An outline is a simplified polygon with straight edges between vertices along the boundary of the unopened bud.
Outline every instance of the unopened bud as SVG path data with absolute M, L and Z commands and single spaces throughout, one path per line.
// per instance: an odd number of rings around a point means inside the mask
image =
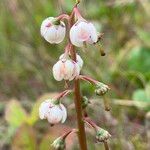
M 103 142 L 109 139 L 111 136 L 108 131 L 105 130 L 99 127 L 97 129 L 96 138 L 97 142 Z
M 110 88 L 105 84 L 100 82 L 99 81 L 96 85 L 95 93 L 100 96 L 102 96 L 107 93 Z
M 82 99 L 82 108 L 84 109 L 89 105 L 87 104 L 91 104 L 90 103 L 89 99 L 85 96 L 83 96 Z
M 56 150 L 64 150 L 66 146 L 65 141 L 66 140 L 62 137 L 57 138 L 52 144 L 52 147 Z

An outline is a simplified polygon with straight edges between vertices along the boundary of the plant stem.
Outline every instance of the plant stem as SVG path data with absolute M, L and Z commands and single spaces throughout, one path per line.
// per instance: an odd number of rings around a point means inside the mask
M 77 117 L 78 131 L 79 129 L 78 136 L 80 147 L 81 150 L 87 150 L 86 136 L 85 131 L 84 123 L 83 118 L 83 114 L 81 99 L 80 88 L 80 84 L 79 79 L 75 79 L 74 82 L 74 96 L 75 96 L 74 100 L 75 106 Z M 72 44 L 71 50 L 71 54 L 72 58 L 76 61 L 76 54 L 74 46 Z
M 75 99 L 74 99 L 77 116 L 78 128 L 79 129 L 78 136 L 81 150 L 87 150 L 86 137 L 84 124 L 83 119 L 82 109 L 81 105 L 81 101 L 80 88 L 79 81 L 78 79 L 74 81 L 75 91 Z
M 75 79 L 74 82 L 74 100 L 76 112 L 77 117 L 78 131 L 78 137 L 80 148 L 82 150 L 87 150 L 86 136 L 85 131 L 84 123 L 83 118 L 82 103 L 81 100 L 80 87 L 80 83 L 79 79 Z M 76 61 L 76 53 L 75 48 L 72 44 L 70 40 L 69 41 L 70 47 L 70 51 L 72 59 L 75 61 Z M 69 29 L 73 26 L 74 22 L 74 12 L 72 12 L 70 16 L 69 23 Z
M 109 150 L 108 144 L 107 141 L 102 142 L 104 143 L 105 150 Z

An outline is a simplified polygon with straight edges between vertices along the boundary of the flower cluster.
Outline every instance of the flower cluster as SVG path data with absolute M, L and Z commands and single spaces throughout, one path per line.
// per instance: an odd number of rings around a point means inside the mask
M 67 117 L 67 111 L 64 105 L 59 100 L 64 97 L 72 91 L 74 92 L 75 98 L 75 107 L 77 115 L 78 129 L 77 131 L 79 136 L 80 146 L 81 149 L 87 150 L 86 142 L 84 125 L 83 118 L 84 113 L 84 117 L 88 117 L 86 110 L 87 106 L 90 104 L 90 100 L 85 96 L 80 95 L 80 88 L 79 79 L 90 82 L 90 83 L 94 84 L 95 88 L 95 93 L 100 96 L 103 96 L 108 92 L 109 88 L 107 85 L 102 83 L 87 76 L 81 75 L 81 70 L 83 66 L 83 61 L 81 57 L 76 53 L 75 46 L 79 48 L 92 44 L 97 45 L 100 40 L 100 35 L 93 24 L 82 17 L 80 13 L 78 8 L 79 0 L 76 0 L 77 2 L 72 11 L 71 15 L 63 14 L 57 17 L 49 17 L 44 20 L 41 25 L 41 30 L 40 28 L 41 35 L 46 41 L 52 44 L 56 44 L 61 43 L 64 39 L 68 32 L 67 38 L 68 36 L 68 43 L 65 49 L 63 54 L 61 54 L 58 60 L 54 65 L 52 69 L 53 76 L 55 80 L 60 81 L 65 80 L 66 85 L 67 89 L 73 86 L 68 82 L 74 80 L 73 91 L 68 89 L 60 93 L 56 97 L 48 99 L 42 102 L 39 108 L 39 117 L 42 119 L 47 119 L 49 123 L 53 125 L 59 123 L 64 123 Z M 105 130 L 97 126 L 96 124 L 89 120 L 85 120 L 96 130 L 96 138 L 98 142 L 105 142 L 111 135 Z M 71 132 L 75 132 L 72 130 L 60 137 L 55 140 L 52 145 L 54 149 L 63 150 L 66 146 L 65 139 Z M 101 55 L 104 56 L 105 52 L 101 50 Z M 106 105 L 106 100 L 105 103 Z

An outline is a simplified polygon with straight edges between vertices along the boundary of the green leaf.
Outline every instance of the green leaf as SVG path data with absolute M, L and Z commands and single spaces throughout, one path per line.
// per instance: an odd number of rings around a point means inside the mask
M 138 101 L 140 101 L 150 103 L 150 92 L 149 94 L 150 88 L 150 84 L 147 84 L 145 88 L 146 89 L 138 89 L 134 91 L 133 96 L 133 100 Z
M 12 141 L 12 150 L 36 150 L 36 140 L 34 130 L 29 126 L 25 124 L 26 125 L 22 125 L 17 131 Z
M 11 127 L 12 126 L 17 127 L 21 125 L 21 124 L 25 122 L 27 116 L 25 112 L 25 111 L 17 100 L 12 100 L 6 105 L 5 114 L 5 118 Z
M 147 96 L 145 90 L 141 89 L 137 89 L 139 90 L 134 91 L 133 96 L 133 100 L 137 101 L 150 102 L 150 100 Z
M 138 29 L 136 30 L 137 34 L 142 41 L 148 46 L 150 46 L 150 41 L 149 43 L 150 37 L 150 33 L 140 29 Z
M 127 62 L 129 70 L 141 72 L 141 73 L 146 74 L 150 72 L 150 60 L 149 62 L 150 54 L 150 50 L 149 48 L 141 47 L 137 47 L 133 49 L 132 49 L 128 56 L 128 62 Z

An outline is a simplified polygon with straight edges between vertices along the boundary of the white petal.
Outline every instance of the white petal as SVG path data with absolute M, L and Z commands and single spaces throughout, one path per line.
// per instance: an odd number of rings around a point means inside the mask
M 59 105 L 57 106 L 56 104 L 56 106 L 50 109 L 47 114 L 47 119 L 49 123 L 54 124 L 60 123 L 62 119 L 62 112 L 60 108 L 59 109 Z
M 89 26 L 87 22 L 83 21 L 82 21 L 80 22 L 79 22 L 78 26 L 78 30 L 77 37 L 80 41 L 84 42 L 88 41 L 88 40 L 90 36 Z
M 74 79 L 74 78 L 80 74 L 80 68 L 78 64 L 76 62 L 74 65 L 74 68 L 72 76 L 69 80 L 70 81 Z
M 67 60 L 65 63 L 64 79 L 67 80 L 68 80 L 72 77 L 74 69 L 74 64 L 71 60 Z
M 76 76 L 79 76 L 80 72 L 80 70 L 81 70 L 79 65 L 77 63 L 76 65 Z
M 57 34 L 57 37 L 55 41 L 55 43 L 59 43 L 62 42 L 65 37 L 66 32 L 66 28 L 64 23 L 62 22 L 60 23 L 63 25 L 60 25 L 56 28 L 57 32 L 56 30 Z
M 47 31 L 44 36 L 45 40 L 52 44 L 55 43 L 56 39 L 57 41 L 57 31 L 54 25 L 50 27 L 49 27 Z
M 89 26 L 89 30 L 91 35 L 91 40 L 90 38 L 89 44 L 93 44 L 93 43 L 97 42 L 98 38 L 98 35 L 96 29 L 92 23 L 89 23 L 88 26 Z
M 64 52 L 61 56 L 60 54 L 59 60 L 64 58 Z
M 82 47 L 83 45 L 83 41 L 80 41 L 78 38 L 78 30 L 79 32 L 78 24 L 76 25 L 77 24 L 73 25 L 70 31 L 70 39 L 72 44 L 78 47 Z
M 78 55 L 76 55 L 77 59 L 77 63 L 80 67 L 81 69 L 83 65 L 83 61 L 82 58 Z
M 42 36 L 44 36 L 48 29 L 48 27 L 45 27 L 50 23 L 51 23 L 54 18 L 55 17 L 49 17 L 47 18 L 42 22 L 40 30 Z
M 40 119 L 45 119 L 45 115 L 48 111 L 49 110 L 49 106 L 53 106 L 53 105 L 50 100 L 45 100 L 47 101 L 42 102 L 39 108 L 39 115 Z
M 62 119 L 61 123 L 64 123 L 66 121 L 67 117 L 67 111 L 64 105 L 62 104 L 60 104 L 61 110 L 62 108 L 62 112 L 63 116 L 62 114 Z
M 53 75 L 55 79 L 55 80 L 60 81 L 63 79 L 64 75 L 61 71 L 62 65 L 62 61 L 61 60 L 57 62 L 53 67 Z

